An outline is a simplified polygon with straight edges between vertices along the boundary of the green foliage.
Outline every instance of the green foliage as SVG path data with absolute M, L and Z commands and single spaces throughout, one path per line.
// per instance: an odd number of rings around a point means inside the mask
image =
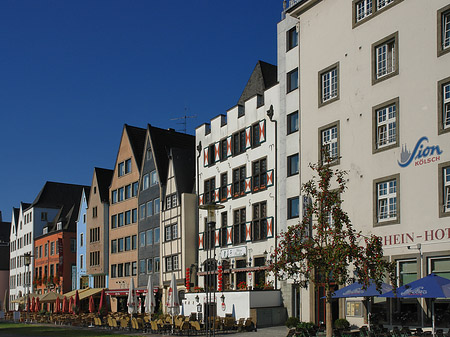
M 291 328 L 297 327 L 297 326 L 299 323 L 299 319 L 296 317 L 289 317 L 286 322 L 286 324 L 285 322 L 286 327 Z
M 334 324 L 336 329 L 348 329 L 350 327 L 350 323 L 345 319 L 337 319 Z
M 296 329 L 303 329 L 308 330 L 315 329 L 316 325 L 312 322 L 299 322 L 296 327 L 298 328 Z

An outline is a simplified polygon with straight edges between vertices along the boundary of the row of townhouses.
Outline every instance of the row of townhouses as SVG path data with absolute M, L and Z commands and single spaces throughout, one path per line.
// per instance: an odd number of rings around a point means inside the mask
M 290 280 L 275 279 L 267 271 L 271 255 L 277 245 L 277 235 L 300 220 L 306 199 L 300 187 L 313 177 L 308 164 L 320 161 L 324 149 L 332 160 L 331 165 L 347 172 L 347 190 L 343 197 L 343 206 L 357 230 L 382 237 L 385 257 L 397 264 L 397 276 L 402 284 L 434 272 L 450 279 L 450 3 L 446 0 L 293 0 L 284 3 L 281 19 L 277 26 L 277 66 L 258 61 L 236 105 L 196 128 L 195 137 L 150 126 L 145 129 L 125 125 L 113 170 L 95 168 L 91 187 L 47 183 L 35 201 L 13 210 L 10 244 L 10 299 L 16 298 L 25 292 L 24 284 L 33 284 L 32 291 L 44 292 L 51 287 L 64 291 L 84 287 L 109 288 L 112 310 L 123 310 L 130 277 L 143 290 L 150 274 L 155 281 L 158 301 L 164 301 L 171 275 L 175 273 L 186 314 L 196 311 L 196 305 L 207 300 L 191 292 L 193 288 L 223 290 L 225 295 L 214 300 L 222 305 L 214 310 L 224 313 L 241 312 L 242 316 L 258 315 L 271 322 L 284 315 L 299 317 L 302 321 L 325 322 L 325 302 L 322 289 L 300 289 Z M 372 304 L 373 315 L 381 323 L 427 322 L 431 310 L 428 301 L 375 299 Z M 345 317 L 356 325 L 367 321 L 367 309 L 361 299 L 335 301 L 333 305 L 333 317 Z M 221 205 L 214 222 L 207 221 L 204 206 L 213 203 Z M 77 200 L 58 201 L 60 194 L 51 192 L 52 187 L 57 191 L 67 187 Z M 232 292 L 243 284 L 253 291 L 233 297 Z M 20 258 L 27 252 L 34 255 L 28 270 Z M 437 312 L 445 312 L 450 302 L 443 300 L 436 303 Z M 255 299 L 256 289 L 275 289 Z M 443 318 L 436 323 L 444 328 L 450 323 Z M 66 259 L 72 252 L 74 260 Z

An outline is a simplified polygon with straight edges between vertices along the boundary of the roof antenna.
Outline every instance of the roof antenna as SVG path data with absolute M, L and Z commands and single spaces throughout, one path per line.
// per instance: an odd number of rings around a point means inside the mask
M 183 131 L 186 135 L 187 131 L 187 119 L 190 118 L 195 118 L 198 116 L 196 115 L 188 116 L 187 113 L 187 107 L 185 107 L 185 112 L 184 116 L 170 119 L 171 120 L 184 120 L 180 122 L 175 123 L 178 124 L 182 124 L 183 126 L 184 127 L 180 130 L 178 131 Z

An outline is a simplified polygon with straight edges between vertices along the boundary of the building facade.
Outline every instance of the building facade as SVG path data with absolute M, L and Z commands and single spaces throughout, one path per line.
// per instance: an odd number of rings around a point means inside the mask
M 416 0 L 398 0 L 324 1 L 311 0 L 307 1 L 291 1 L 285 11 L 285 18 L 278 26 L 278 59 L 284 61 L 284 69 L 279 71 L 279 79 L 287 88 L 279 92 L 285 102 L 284 115 L 279 119 L 289 121 L 289 114 L 299 111 L 299 130 L 292 141 L 298 144 L 300 157 L 299 186 L 313 177 L 307 164 L 320 162 L 322 150 L 329 154 L 334 167 L 348 172 L 347 181 L 348 190 L 343 194 L 343 207 L 357 230 L 382 237 L 385 256 L 396 264 L 399 285 L 422 277 L 432 272 L 445 277 L 450 277 L 448 178 L 450 171 L 449 125 L 450 89 L 450 23 L 450 3 L 446 0 L 427 2 Z M 428 321 L 431 309 L 424 300 L 387 300 L 377 299 L 373 304 L 373 317 L 380 323 L 412 325 Z M 291 290 L 290 301 L 284 301 L 291 315 L 299 316 L 302 321 L 324 321 L 324 303 L 314 290 L 307 289 L 294 296 Z M 362 299 L 341 300 L 334 313 L 356 324 L 363 324 L 365 314 Z M 285 195 L 279 197 L 288 210 L 291 192 L 302 198 L 300 190 L 289 191 L 291 185 L 288 177 Z M 443 312 L 450 302 L 438 301 L 435 312 Z M 293 149 L 287 141 L 285 145 L 285 160 Z M 448 327 L 448 322 L 438 318 L 438 327 Z M 290 289 L 288 280 L 285 284 L 286 294 Z M 298 82 L 296 87 L 291 86 L 296 77 Z M 298 35 L 293 38 L 293 28 Z
M 76 264 L 77 268 L 76 273 L 76 289 L 83 289 L 88 287 L 89 283 L 89 278 L 87 274 L 87 224 L 87 215 L 89 200 L 90 193 L 90 189 L 86 189 L 88 190 L 83 190 L 81 198 L 80 206 L 78 216 L 76 223 L 76 239 L 77 237 L 76 256 L 77 261 Z
M 112 170 L 100 168 L 94 168 L 89 200 L 89 206 L 87 211 L 86 236 L 87 243 L 86 252 L 86 271 L 89 276 L 89 287 L 94 288 L 107 288 L 109 285 L 109 224 L 109 187 L 111 183 L 113 172 Z
M 276 233 L 276 188 L 275 184 L 276 154 L 276 125 L 274 114 L 279 108 L 279 88 L 277 82 L 277 70 L 275 66 L 259 61 L 254 70 L 236 106 L 227 111 L 227 115 L 220 115 L 211 120 L 211 124 L 203 124 L 196 129 L 196 142 L 199 153 L 197 166 L 198 192 L 199 204 L 221 203 L 225 208 L 216 212 L 216 223 L 212 227 L 206 224 L 206 211 L 199 210 L 199 232 L 198 243 L 199 253 L 198 266 L 199 286 L 203 288 L 218 289 L 216 273 L 219 264 L 223 268 L 223 289 L 228 290 L 241 288 L 258 289 L 270 284 L 276 286 L 274 280 L 266 274 L 268 255 L 274 250 Z M 207 275 L 207 271 L 214 272 L 213 276 Z

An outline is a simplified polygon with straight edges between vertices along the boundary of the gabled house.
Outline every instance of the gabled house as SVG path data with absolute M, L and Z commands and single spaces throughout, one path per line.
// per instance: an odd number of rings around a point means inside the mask
M 77 252 L 76 263 L 77 268 L 76 285 L 76 289 L 83 289 L 88 287 L 89 283 L 89 278 L 86 271 L 87 259 L 86 246 L 87 248 L 87 231 L 86 227 L 88 206 L 89 204 L 90 188 L 85 188 L 82 193 L 78 215 L 76 223 Z
M 133 277 L 135 286 L 137 282 L 138 269 L 137 267 L 138 255 L 137 245 L 138 229 L 138 190 L 145 140 L 146 130 L 125 124 L 123 130 L 109 190 L 110 199 L 109 254 L 110 273 L 109 286 L 111 298 L 111 307 L 113 311 L 122 311 L 126 310 L 126 301 L 127 291 L 131 277 Z
M 9 245 L 10 241 L 10 237 L 11 223 L 3 221 L 2 217 L 2 213 L 0 210 L 0 256 L 2 257 L 0 260 L 0 310 L 2 310 L 4 306 L 4 301 L 8 299 L 9 279 L 9 265 L 10 247 Z
M 87 210 L 86 237 L 86 271 L 89 276 L 89 287 L 94 288 L 104 288 L 109 286 L 109 250 L 109 188 L 112 178 L 113 170 L 95 167 L 93 175 L 89 199 L 89 206 Z

